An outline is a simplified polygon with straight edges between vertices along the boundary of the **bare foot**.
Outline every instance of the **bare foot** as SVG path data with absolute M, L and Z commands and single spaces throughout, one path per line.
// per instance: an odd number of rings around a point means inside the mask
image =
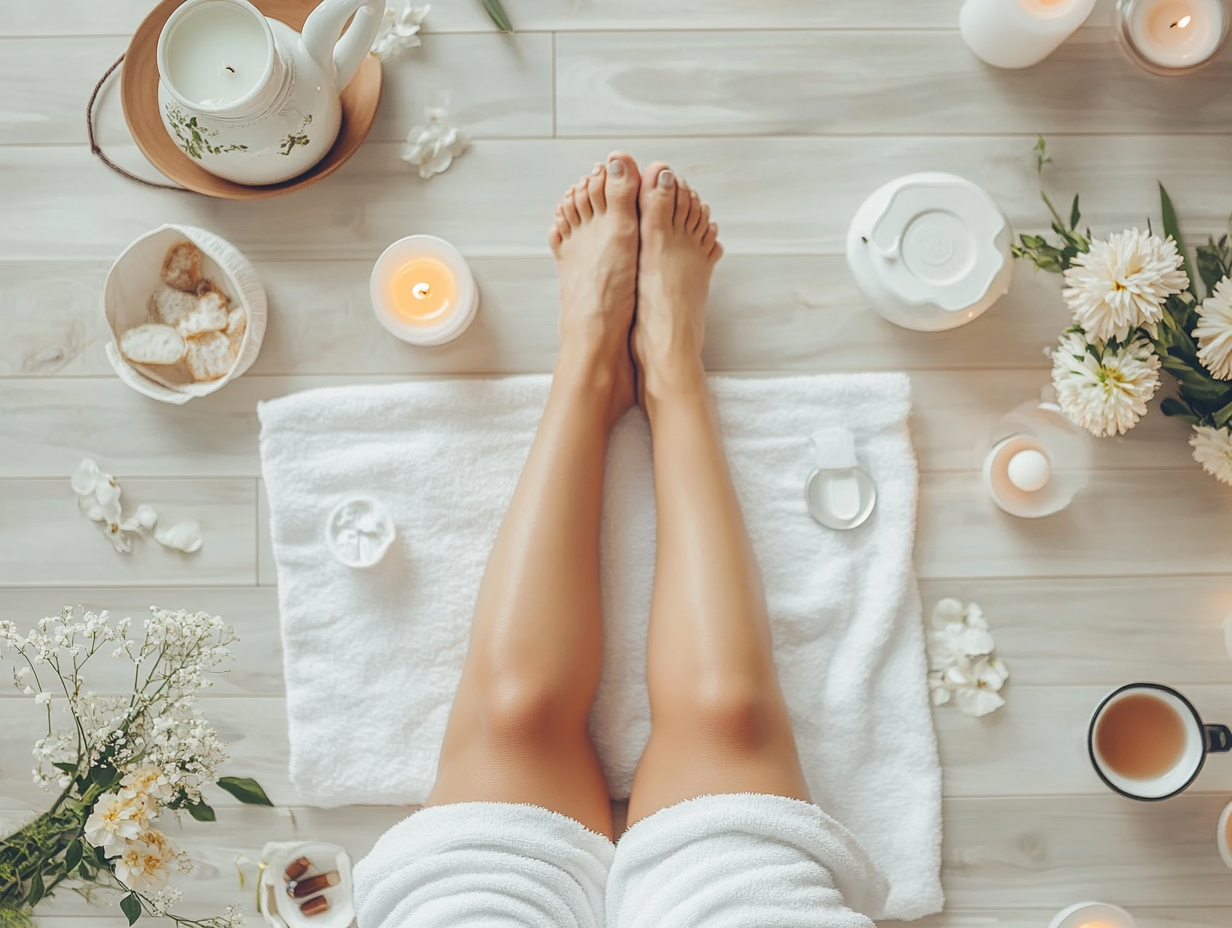
M 636 303 L 639 235 L 636 201 L 641 180 L 636 162 L 625 152 L 612 152 L 607 161 L 570 188 L 556 209 L 554 226 L 549 233 L 549 243 L 557 258 L 561 301 L 559 328 L 562 348 L 557 370 L 580 371 L 612 389 L 612 413 L 614 419 L 634 403 L 636 390 L 629 340 Z
M 702 374 L 701 354 L 704 338 L 705 310 L 712 270 L 724 252 L 717 240 L 717 225 L 710 222 L 710 208 L 684 182 L 677 179 L 666 164 L 656 162 L 646 170 L 640 184 L 640 238 L 637 321 L 633 333 L 632 344 L 644 391 L 638 400 L 644 404 L 645 395 L 675 388 L 683 377 L 692 381 Z

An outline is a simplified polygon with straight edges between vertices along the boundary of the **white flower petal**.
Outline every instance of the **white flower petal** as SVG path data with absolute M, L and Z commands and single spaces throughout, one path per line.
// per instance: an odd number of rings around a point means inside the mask
M 75 493 L 79 496 L 83 496 L 93 493 L 100 474 L 99 467 L 94 460 L 85 457 L 71 476 L 71 485 Z
M 186 521 L 177 524 L 167 529 L 159 529 L 154 532 L 155 539 L 165 547 L 187 553 L 194 553 L 202 547 L 203 537 L 199 523 L 195 521 Z
M 1204 471 L 1223 483 L 1232 485 L 1232 432 L 1227 429 L 1216 429 L 1205 426 L 1195 426 L 1189 442 L 1193 452 L 1194 459 L 1203 467 Z
M 937 628 L 942 628 L 951 623 L 962 622 L 964 617 L 964 608 L 962 602 L 954 598 L 943 598 L 934 607 L 932 614 L 932 625 Z
M 987 715 L 1003 706 L 1006 701 L 998 694 L 988 690 L 975 687 L 965 687 L 955 692 L 955 701 L 958 708 L 966 714 L 975 717 L 981 717 Z
M 1206 299 L 1197 310 L 1199 318 L 1193 332 L 1199 343 L 1198 357 L 1216 379 L 1232 380 L 1232 280 L 1226 277 L 1217 284 L 1213 294 Z

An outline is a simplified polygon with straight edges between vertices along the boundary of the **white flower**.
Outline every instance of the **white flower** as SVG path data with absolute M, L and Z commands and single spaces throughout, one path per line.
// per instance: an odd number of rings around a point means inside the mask
M 44 706 L 50 706 L 52 699 L 51 694 L 46 692 L 40 692 L 35 695 L 35 701 L 37 705 Z
M 141 823 L 134 818 L 134 812 L 138 811 L 130 800 L 123 797 L 114 792 L 108 792 L 99 797 L 85 825 L 85 836 L 91 845 L 102 847 L 108 856 L 117 853 L 138 837 L 142 830 Z
M 159 529 L 154 532 L 155 539 L 165 547 L 187 553 L 194 553 L 202 547 L 203 541 L 201 527 L 197 521 L 186 521 L 177 524 L 167 529 Z
M 939 706 L 954 701 L 961 711 L 974 716 L 982 716 L 1004 705 L 1004 700 L 998 693 L 1008 678 L 1008 669 L 993 653 L 995 645 L 981 608 L 975 602 L 965 606 L 957 599 L 947 598 L 937 602 L 932 614 L 932 628 L 928 637 L 928 652 L 930 671 L 928 679 L 933 704 Z
M 457 127 L 450 125 L 447 121 L 447 109 L 439 106 L 431 106 L 424 108 L 428 124 L 413 127 L 402 150 L 401 158 L 419 169 L 419 176 L 425 180 L 448 169 L 456 157 L 460 155 L 469 147 L 470 143 Z
M 1088 252 L 1077 256 L 1065 274 L 1066 287 L 1062 294 L 1074 315 L 1075 322 L 1088 332 L 1092 339 L 1102 341 L 1113 338 L 1124 341 L 1136 327 L 1157 323 L 1162 317 L 1162 305 L 1168 296 L 1184 291 L 1190 285 L 1174 241 L 1134 229 L 1109 236 L 1108 241 L 1093 241 Z
M 1146 412 L 1146 406 L 1159 387 L 1160 360 L 1153 352 L 1149 341 L 1142 337 L 1115 349 L 1110 344 L 1090 345 L 1080 333 L 1070 331 L 1061 336 L 1059 347 L 1052 351 L 1053 368 L 1052 376 L 1060 407 L 1068 419 L 1098 437 L 1123 434 L 1135 425 Z
M 934 672 L 930 677 L 934 705 L 943 705 L 953 699 L 958 708 L 966 714 L 975 717 L 984 716 L 1003 706 L 1006 702 L 999 692 L 1008 678 L 1008 670 L 997 657 L 983 657 L 972 661 L 965 661 L 955 665 L 942 672 Z
M 95 461 L 87 458 L 81 462 L 71 478 L 71 485 L 78 498 L 78 505 L 81 512 L 93 521 L 99 522 L 118 523 L 120 519 L 120 502 L 121 490 L 111 475 L 102 473 Z
M 145 763 L 128 773 L 121 779 L 119 795 L 135 803 L 144 805 L 150 812 L 150 818 L 154 818 L 160 805 L 173 799 L 174 793 L 169 780 L 160 767 L 154 764 Z
M 1199 344 L 1198 357 L 1216 379 L 1232 380 L 1232 280 L 1226 277 L 1217 284 L 1213 294 L 1205 299 L 1197 311 L 1199 319 L 1193 333 Z
M 140 839 L 127 845 L 119 856 L 112 862 L 115 876 L 130 889 L 143 893 L 159 889 L 165 886 L 171 874 L 168 865 L 179 855 L 172 842 L 159 832 L 151 830 L 141 834 Z
M 977 603 L 965 609 L 959 600 L 948 598 L 940 601 L 934 608 L 932 619 L 933 629 L 928 636 L 928 650 L 931 666 L 935 669 L 944 669 L 957 661 L 967 657 L 990 654 L 994 648 L 994 641 Z
M 430 5 L 419 8 L 412 6 L 408 0 L 391 0 L 385 7 L 380 26 L 371 50 L 383 61 L 389 60 L 405 49 L 417 47 L 422 44 L 418 35 L 422 22 L 430 10 Z
M 122 529 L 129 532 L 149 532 L 153 530 L 157 522 L 158 517 L 156 511 L 150 506 L 142 503 L 133 514 L 120 525 Z
M 1223 483 L 1232 485 L 1232 433 L 1227 429 L 1216 429 L 1205 426 L 1194 426 L 1194 432 L 1189 441 L 1195 461 L 1202 465 L 1204 471 Z

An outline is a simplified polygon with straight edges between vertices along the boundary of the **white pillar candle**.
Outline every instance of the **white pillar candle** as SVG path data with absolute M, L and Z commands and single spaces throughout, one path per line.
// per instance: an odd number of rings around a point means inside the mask
M 1189 70 L 1208 62 L 1222 46 L 1227 30 L 1227 15 L 1222 0 L 1123 0 L 1118 10 L 1123 38 L 1132 54 L 1136 53 L 1142 63 L 1153 70 L 1166 72 Z
M 1050 54 L 1087 19 L 1097 0 L 967 0 L 960 13 L 960 27 L 963 38 L 974 53 L 987 63 L 1000 68 L 1016 69 L 1036 65 Z
M 272 47 L 268 29 L 248 7 L 228 0 L 201 0 L 177 20 L 166 43 L 164 80 L 182 98 L 192 104 L 206 108 L 229 106 L 243 101 L 266 81 L 271 67 Z

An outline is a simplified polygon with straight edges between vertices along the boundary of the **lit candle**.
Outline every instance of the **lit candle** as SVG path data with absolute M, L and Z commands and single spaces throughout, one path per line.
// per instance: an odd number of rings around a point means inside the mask
M 1032 493 L 1037 492 L 1047 485 L 1051 475 L 1050 462 L 1045 454 L 1034 448 L 1026 448 L 1015 453 L 1009 459 L 1006 470 L 1007 478 L 1012 485 L 1023 492 Z
M 170 27 L 159 63 L 160 73 L 168 87 L 190 104 L 206 108 L 230 106 L 243 101 L 265 82 L 271 69 L 272 39 L 267 26 L 250 6 L 227 0 L 199 0 L 183 11 Z
M 1192 70 L 1210 61 L 1223 44 L 1227 31 L 1227 17 L 1222 0 L 1123 0 L 1118 7 L 1119 31 L 1123 46 L 1138 63 L 1158 73 L 1176 73 Z
M 423 346 L 439 345 L 458 337 L 468 327 L 474 316 L 478 305 L 478 291 L 469 268 L 460 253 L 449 243 L 430 235 L 414 235 L 397 241 L 387 248 L 377 261 L 371 277 L 370 292 L 375 314 L 383 326 L 402 341 Z
M 1086 21 L 1097 0 L 967 0 L 960 13 L 960 27 L 963 38 L 974 53 L 987 63 L 997 67 L 1013 69 L 1028 67 L 1042 61 Z
M 1076 904 L 1058 913 L 1053 919 L 1049 928 L 1136 928 L 1136 922 L 1128 912 L 1121 907 L 1105 903 L 1092 902 Z

